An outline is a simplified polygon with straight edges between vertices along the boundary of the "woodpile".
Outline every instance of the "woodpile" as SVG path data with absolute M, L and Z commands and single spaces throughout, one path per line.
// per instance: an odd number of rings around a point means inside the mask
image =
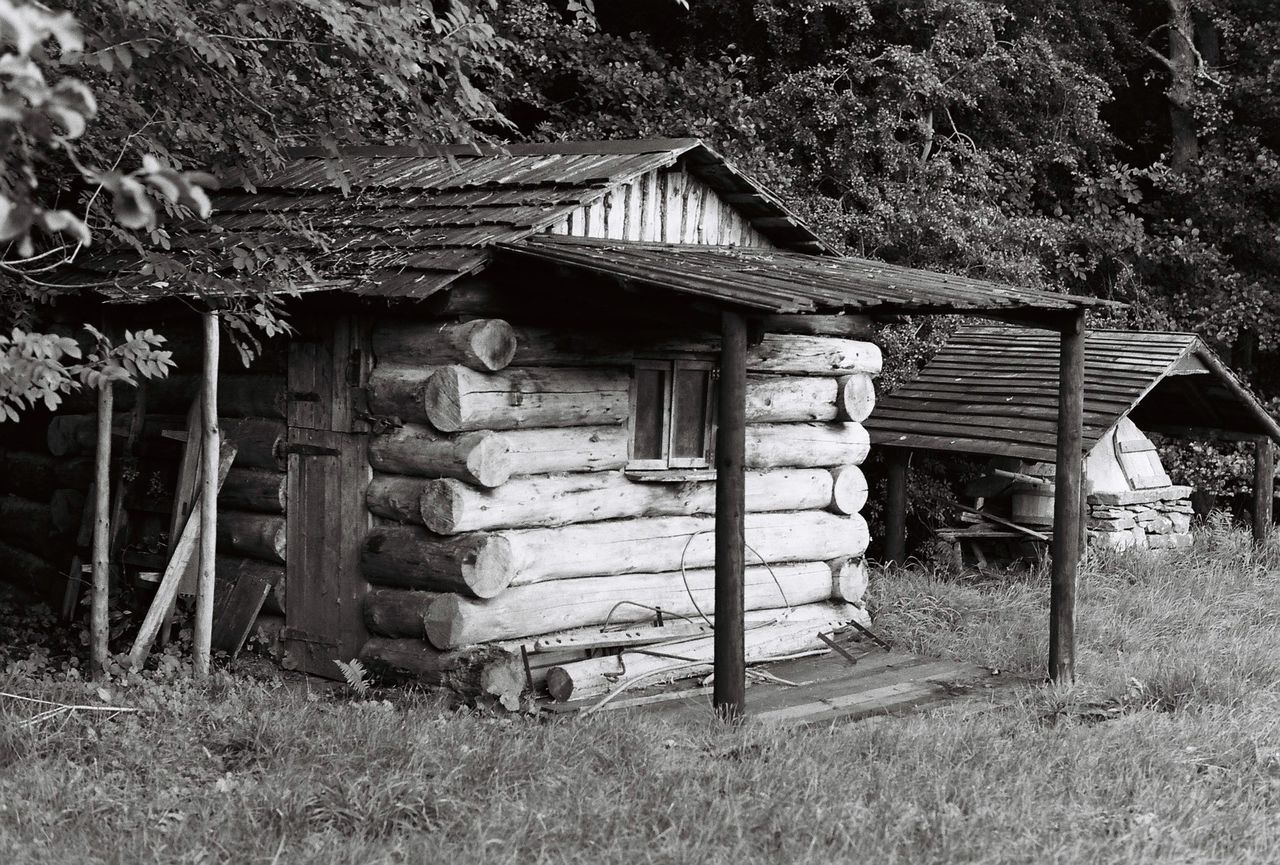
M 663 643 L 661 653 L 695 658 L 675 672 L 651 656 L 626 654 L 627 667 L 655 678 L 696 674 L 709 668 L 711 623 L 714 619 L 714 474 L 696 471 L 657 478 L 629 468 L 633 363 L 665 355 L 716 358 L 718 335 L 694 332 L 679 337 L 668 327 L 550 329 L 481 318 L 468 321 L 380 321 L 373 326 L 376 358 L 369 385 L 370 411 L 400 423 L 371 439 L 368 508 L 376 516 L 363 548 L 362 571 L 373 587 L 364 600 L 365 624 L 372 635 L 361 658 L 396 678 L 450 687 L 468 699 L 495 699 L 511 705 L 531 681 L 561 699 L 604 694 L 613 684 L 616 654 L 587 662 L 587 653 Z M 810 333 L 797 322 L 781 321 L 800 332 L 768 333 L 748 350 L 746 463 L 748 655 L 754 660 L 822 648 L 816 633 L 867 618 L 860 606 L 866 589 L 866 480 L 859 467 L 870 449 L 862 423 L 873 408 L 881 355 L 874 345 L 847 338 L 849 321 L 833 321 Z M 483 291 L 466 310 L 484 315 Z

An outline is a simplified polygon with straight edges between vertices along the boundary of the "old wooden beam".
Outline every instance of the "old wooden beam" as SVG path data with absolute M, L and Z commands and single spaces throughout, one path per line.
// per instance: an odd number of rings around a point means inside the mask
M 745 445 L 747 328 L 745 318 L 738 312 L 724 311 L 721 318 L 722 328 L 719 393 L 719 424 L 716 449 L 715 586 L 717 621 L 714 636 L 714 681 L 713 704 L 717 712 L 728 721 L 742 718 L 745 707 L 744 576 L 745 570 Z
M 1253 521 L 1253 539 L 1260 544 L 1265 543 L 1271 529 L 1273 514 L 1275 463 L 1273 440 L 1266 436 L 1259 436 L 1255 442 Z
M 1059 408 L 1057 433 L 1054 520 L 1052 543 L 1052 561 L 1048 666 L 1051 679 L 1056 682 L 1067 683 L 1074 681 L 1074 614 L 1077 571 L 1081 553 L 1083 527 L 1082 504 L 1084 382 L 1084 312 L 1079 310 L 1060 325 Z
M 885 561 L 895 565 L 905 564 L 906 554 L 907 471 L 910 451 L 900 448 L 888 448 L 886 452 L 887 470 L 887 490 L 885 520 Z
M 220 485 L 219 471 L 220 445 L 218 421 L 218 371 L 220 344 L 219 322 L 217 312 L 203 312 L 204 356 L 201 423 L 200 427 L 202 472 L 200 494 L 200 509 L 199 565 L 194 628 L 194 674 L 198 680 L 207 677 L 209 670 L 213 621 L 217 527 L 217 498 Z

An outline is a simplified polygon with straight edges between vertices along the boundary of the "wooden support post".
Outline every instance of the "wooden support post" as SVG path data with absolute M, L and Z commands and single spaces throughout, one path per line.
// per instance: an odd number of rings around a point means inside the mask
M 722 339 L 719 388 L 719 423 L 716 446 L 715 565 L 716 622 L 714 636 L 714 677 L 713 706 L 725 720 L 738 720 L 743 716 L 745 699 L 744 585 L 745 559 L 745 411 L 747 332 L 746 321 L 739 312 L 722 312 Z
M 1273 517 L 1275 462 L 1273 441 L 1267 436 L 1260 436 L 1255 443 L 1253 526 L 1253 537 L 1256 543 L 1261 544 L 1265 543 L 1271 528 Z
M 1082 508 L 1084 374 L 1084 312 L 1080 311 L 1072 314 L 1060 327 L 1059 410 L 1058 416 L 1049 636 L 1049 675 L 1054 682 L 1069 683 L 1074 681 L 1074 613 L 1077 570 L 1081 556 Z
M 885 560 L 894 565 L 904 565 L 906 557 L 907 472 L 909 451 L 901 448 L 889 448 L 886 452 L 888 473 L 887 478 L 887 496 L 885 516 Z
M 109 601 L 110 491 L 111 432 L 114 401 L 112 383 L 105 379 L 98 389 L 97 444 L 95 458 L 95 492 L 92 552 L 93 589 L 91 601 L 91 665 L 93 676 L 98 677 L 104 673 L 109 655 L 109 626 L 108 605 Z
M 213 618 L 217 524 L 217 497 L 219 485 L 219 460 L 220 450 L 217 397 L 219 353 L 219 323 L 217 312 L 207 312 L 203 314 L 204 336 L 204 356 L 201 423 L 200 427 L 201 445 L 200 530 L 199 563 L 194 630 L 194 673 L 197 679 L 206 678 L 209 671 Z

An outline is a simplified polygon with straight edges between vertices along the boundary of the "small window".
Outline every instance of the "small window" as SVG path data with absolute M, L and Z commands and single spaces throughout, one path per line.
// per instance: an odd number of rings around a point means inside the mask
M 712 466 L 712 455 L 715 364 L 711 361 L 690 359 L 645 359 L 636 361 L 632 385 L 631 448 L 628 470 L 704 469 Z

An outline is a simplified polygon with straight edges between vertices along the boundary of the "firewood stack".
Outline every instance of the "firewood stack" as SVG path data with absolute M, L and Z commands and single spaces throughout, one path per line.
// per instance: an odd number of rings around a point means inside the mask
M 599 647 L 669 642 L 676 660 L 632 653 L 624 656 L 626 668 L 652 682 L 709 669 L 714 576 L 714 478 L 708 471 L 658 479 L 627 471 L 632 367 L 638 355 L 693 353 L 715 357 L 717 339 L 600 330 L 573 334 L 513 325 L 499 319 L 422 322 L 385 319 L 373 327 L 376 362 L 369 385 L 370 411 L 400 424 L 370 442 L 374 475 L 366 498 L 375 518 L 361 561 L 373 589 L 365 600 L 366 623 L 372 634 L 361 655 L 374 668 L 514 705 L 530 676 L 560 700 L 600 694 L 625 681 L 616 656 L 589 658 Z M 751 349 L 749 364 L 746 494 L 748 655 L 756 659 L 822 647 L 815 634 L 853 618 L 869 622 L 860 607 L 867 580 L 862 557 L 869 535 L 860 512 L 868 493 L 859 465 L 868 453 L 868 437 L 860 422 L 871 412 L 881 357 L 875 345 L 846 338 L 770 333 Z

